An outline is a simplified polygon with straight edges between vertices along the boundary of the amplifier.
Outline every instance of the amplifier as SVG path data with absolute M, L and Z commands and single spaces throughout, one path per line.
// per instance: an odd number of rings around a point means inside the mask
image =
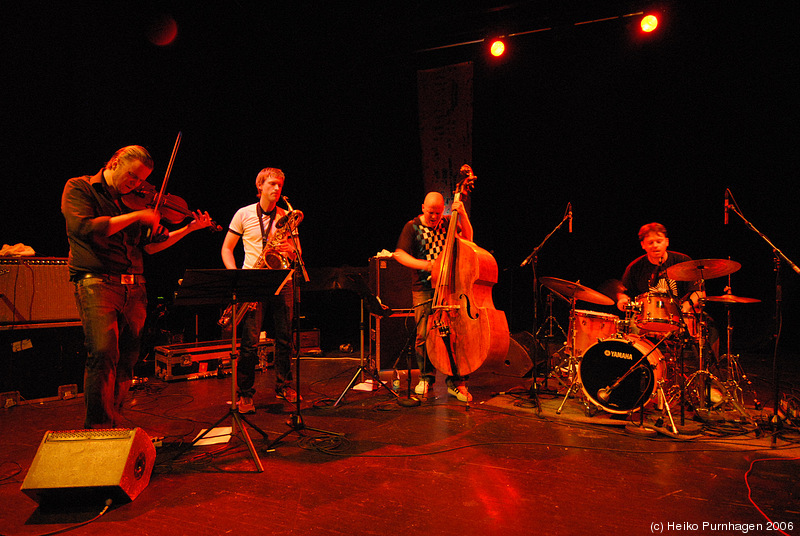
M 155 369 L 156 375 L 166 381 L 198 379 L 214 376 L 221 376 L 230 373 L 231 343 L 230 339 L 213 341 L 177 344 L 155 347 Z M 260 370 L 266 369 L 274 356 L 274 340 L 268 339 L 259 342 L 258 350 L 259 362 L 256 368 Z M 239 341 L 237 341 L 237 352 L 239 349 Z
M 408 309 L 412 307 L 412 300 L 411 289 L 413 274 L 413 270 L 401 264 L 392 257 L 371 257 L 369 261 L 369 289 L 385 305 L 393 309 Z
M 299 332 L 300 351 L 301 355 L 312 356 L 318 356 L 323 354 L 321 347 L 320 329 L 315 328 L 309 329 L 301 329 Z
M 75 301 L 73 284 L 69 280 L 67 258 L 35 257 L 26 258 L 0 258 L 0 324 L 22 324 L 26 323 L 80 321 Z

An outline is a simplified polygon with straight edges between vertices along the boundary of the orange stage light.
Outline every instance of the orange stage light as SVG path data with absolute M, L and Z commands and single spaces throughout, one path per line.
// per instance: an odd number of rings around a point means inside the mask
M 490 50 L 491 54 L 496 57 L 500 57 L 505 51 L 505 45 L 503 41 L 498 39 L 499 40 L 495 40 L 491 43 Z
M 657 28 L 658 24 L 658 18 L 654 15 L 646 15 L 641 19 L 640 26 L 645 33 L 649 33 L 653 31 Z

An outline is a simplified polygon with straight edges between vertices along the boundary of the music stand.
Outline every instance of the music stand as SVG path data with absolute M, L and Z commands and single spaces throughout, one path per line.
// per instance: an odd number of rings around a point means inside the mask
M 360 376 L 367 374 L 371 376 L 372 380 L 384 388 L 398 400 L 402 397 L 392 388 L 382 381 L 378 372 L 374 367 L 370 366 L 369 368 L 365 367 L 364 348 L 365 314 L 365 299 L 361 298 L 361 318 L 360 322 L 361 332 L 361 358 L 359 366 L 349 383 L 344 389 L 333 405 L 333 407 L 337 407 L 341 403 L 345 396 L 356 384 Z M 391 316 L 392 310 L 387 308 L 385 309 L 389 314 L 380 316 Z
M 291 277 L 293 270 L 210 269 L 187 269 L 175 294 L 174 305 L 199 305 L 232 303 L 232 318 L 236 317 L 238 303 L 262 301 L 265 295 L 277 294 Z M 231 357 L 231 406 L 228 412 L 193 441 L 191 447 L 230 416 L 233 422 L 231 436 L 238 435 L 247 446 L 258 472 L 263 472 L 264 468 L 244 424 L 245 423 L 261 434 L 264 439 L 268 438 L 266 433 L 248 420 L 238 411 L 237 398 L 237 367 L 238 355 L 236 322 L 232 321 Z

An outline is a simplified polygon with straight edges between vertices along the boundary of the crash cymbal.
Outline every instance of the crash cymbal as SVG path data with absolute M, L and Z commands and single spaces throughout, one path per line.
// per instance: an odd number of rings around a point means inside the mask
M 718 302 L 727 304 L 740 303 L 740 304 L 757 303 L 762 300 L 752 298 L 742 297 L 737 296 L 729 294 L 725 295 L 717 296 L 708 296 L 704 299 L 707 301 L 714 302 Z
M 702 279 L 707 280 L 723 276 L 737 271 L 741 268 L 741 264 L 735 261 L 723 259 L 705 259 L 701 260 L 693 260 L 680 263 L 667 268 L 667 276 L 671 279 L 677 281 L 694 281 Z
M 610 298 L 596 291 L 577 282 L 573 282 L 551 277 L 542 277 L 540 280 L 544 286 L 557 293 L 566 297 L 601 305 L 613 305 L 614 301 Z

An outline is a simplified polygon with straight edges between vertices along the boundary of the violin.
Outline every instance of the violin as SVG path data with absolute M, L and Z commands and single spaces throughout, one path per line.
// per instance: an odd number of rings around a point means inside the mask
M 192 211 L 190 210 L 187 202 L 182 198 L 172 194 L 164 194 L 158 207 L 158 211 L 163 221 L 172 224 L 180 224 L 188 218 L 193 217 Z M 145 180 L 138 188 L 127 194 L 121 196 L 122 201 L 129 209 L 133 210 L 156 209 L 158 192 L 155 186 Z M 209 228 L 213 232 L 218 232 L 224 230 L 213 219 Z
M 187 204 L 182 198 L 165 193 L 166 188 L 183 134 L 179 132 L 169 161 L 161 188 L 157 193 L 155 186 L 145 181 L 135 190 L 122 196 L 123 203 L 132 210 L 152 209 L 163 219 L 168 223 L 179 224 L 189 217 L 194 217 Z M 164 242 L 169 236 L 158 231 L 158 224 L 149 231 L 155 242 Z M 215 221 L 211 220 L 208 228 L 214 232 L 222 231 L 222 227 L 218 225 Z

